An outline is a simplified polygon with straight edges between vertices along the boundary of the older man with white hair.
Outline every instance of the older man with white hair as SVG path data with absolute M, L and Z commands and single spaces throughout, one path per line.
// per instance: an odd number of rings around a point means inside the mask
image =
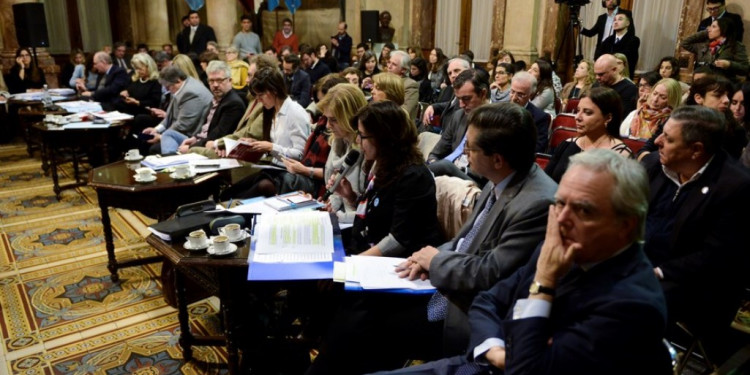
M 130 82 L 130 78 L 126 70 L 118 66 L 113 65 L 111 57 L 107 52 L 98 52 L 94 55 L 93 64 L 93 69 L 99 73 L 99 77 L 96 83 L 97 90 L 91 91 L 84 91 L 80 94 L 85 97 L 89 97 L 98 102 L 100 102 L 105 109 L 109 109 L 109 104 L 115 99 L 119 97 L 120 92 L 126 89 Z
M 523 107 L 530 112 L 534 120 L 537 130 L 537 139 L 536 152 L 547 152 L 549 126 L 551 121 L 551 116 L 534 105 L 530 100 L 532 93 L 536 92 L 537 86 L 537 79 L 528 72 L 522 71 L 515 74 L 512 79 L 510 91 L 511 101 Z
M 403 107 L 407 112 L 412 120 L 416 120 L 417 115 L 419 91 L 419 84 L 408 76 L 411 59 L 407 53 L 403 51 L 393 51 L 391 54 L 390 59 L 387 65 L 387 71 L 403 78 L 405 95 Z

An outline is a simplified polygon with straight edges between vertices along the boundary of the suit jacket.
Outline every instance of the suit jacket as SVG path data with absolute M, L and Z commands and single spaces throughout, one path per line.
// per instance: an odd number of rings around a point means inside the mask
M 166 117 L 162 124 L 165 128 L 172 129 L 188 136 L 194 134 L 196 129 L 202 125 L 202 121 L 206 119 L 206 114 L 210 108 L 211 103 L 213 96 L 209 90 L 199 81 L 189 76 L 184 82 L 181 91 L 173 97 L 168 108 Z
M 627 32 L 621 39 L 619 42 L 615 43 L 616 39 L 616 35 L 612 35 L 606 38 L 598 47 L 595 54 L 595 59 L 597 59 L 604 54 L 609 54 L 622 53 L 627 57 L 630 77 L 634 77 L 635 68 L 639 58 L 639 53 L 640 39 L 631 32 Z
M 742 19 L 740 15 L 732 13 L 726 11 L 718 18 L 723 18 L 725 17 L 731 19 L 735 31 L 736 41 L 742 41 L 744 34 L 744 27 Z M 713 22 L 712 17 L 709 16 L 701 21 L 697 31 L 701 31 L 706 30 L 709 25 Z
M 713 325 L 727 327 L 738 307 L 741 294 L 747 279 L 743 266 L 747 264 L 747 213 L 750 208 L 750 178 L 747 171 L 724 151 L 720 150 L 700 177 L 690 184 L 696 184 L 692 190 L 685 188 L 680 206 L 674 210 L 672 233 L 668 235 L 668 247 L 651 245 L 650 239 L 662 233 L 654 233 L 651 229 L 651 218 L 659 192 L 669 184 L 675 184 L 663 173 L 658 153 L 650 153 L 642 161 L 648 172 L 650 183 L 650 199 L 645 251 L 654 266 L 661 268 L 665 278 L 661 281 L 667 300 L 671 319 L 675 318 L 688 319 L 689 326 L 698 328 Z
M 446 157 L 459 146 L 465 134 L 467 128 L 465 111 L 459 107 L 458 100 L 454 98 L 446 108 L 442 112 L 441 117 L 442 131 L 440 140 L 435 145 L 430 153 L 428 160 L 435 161 Z M 435 112 L 438 112 L 437 106 L 434 106 Z
M 190 43 L 190 32 L 191 28 L 189 27 L 184 28 L 181 33 L 181 37 L 177 40 L 179 52 L 185 54 L 192 52 L 199 55 L 206 50 L 207 43 L 210 41 L 217 41 L 213 28 L 203 24 L 199 24 L 195 32 L 192 43 Z
M 556 289 L 549 317 L 513 319 L 513 308 L 517 300 L 529 297 L 528 289 L 535 277 L 539 249 L 527 264 L 509 277 L 476 297 L 469 314 L 472 331 L 470 352 L 488 338 L 499 338 L 505 341 L 506 355 L 505 375 L 522 374 L 671 374 L 668 354 L 662 342 L 666 323 L 666 310 L 664 298 L 650 264 L 638 244 L 633 244 L 627 250 L 583 272 L 580 267 L 561 278 Z
M 583 28 L 580 33 L 585 36 L 590 37 L 597 35 L 597 41 L 596 45 L 599 46 L 608 35 L 603 35 L 610 30 L 605 30 L 607 18 L 607 13 L 605 12 L 598 17 L 596 23 L 591 29 Z M 618 7 L 615 14 L 620 13 L 628 15 L 631 21 L 631 23 L 627 31 L 634 34 L 635 30 L 633 21 L 632 12 Z
M 291 78 L 291 80 L 288 76 L 284 75 L 290 97 L 294 100 L 301 106 L 305 108 L 311 103 L 311 84 L 310 77 L 307 73 L 300 69 L 297 69 Z
M 404 103 L 401 107 L 406 110 L 412 120 L 416 120 L 418 110 L 419 94 L 419 84 L 414 80 L 408 77 L 403 77 L 404 89 Z
M 126 70 L 126 71 L 131 69 L 132 68 L 131 61 L 132 56 L 126 55 L 123 58 L 124 64 L 125 62 L 125 67 L 123 67 Z M 113 65 L 119 66 L 121 67 L 118 63 L 118 60 L 114 54 L 113 52 L 110 56 L 112 60 Z
M 96 102 L 108 103 L 113 101 L 119 97 L 120 92 L 126 89 L 129 85 L 131 81 L 127 71 L 113 64 L 104 78 L 100 73 L 99 80 L 104 79 L 104 84 L 101 86 L 96 91 L 92 93 L 92 97 Z
M 199 139 L 193 146 L 204 146 L 210 140 L 215 140 L 229 134 L 235 129 L 245 110 L 244 102 L 235 90 L 230 90 L 222 99 L 215 111 L 208 129 L 207 137 L 203 139 Z M 196 130 L 193 136 L 197 135 L 201 130 L 202 124 Z M 210 110 L 206 112 L 206 119 Z M 207 120 L 204 118 L 203 123 Z
M 305 71 L 309 76 L 310 81 L 311 85 L 315 85 L 318 80 L 324 76 L 331 73 L 329 66 L 320 58 L 317 63 L 314 67 L 310 69 L 306 69 Z
M 717 55 L 712 55 L 710 51 L 709 44 L 708 34 L 705 30 L 686 37 L 681 43 L 681 47 L 695 54 L 695 62 L 696 66 L 705 65 L 710 66 L 713 71 L 734 81 L 736 75 L 746 75 L 750 69 L 746 47 L 742 43 L 738 41 L 733 44 L 726 44 L 718 49 Z M 717 67 L 713 64 L 717 59 L 722 59 L 730 61 L 730 67 L 726 69 Z
M 549 206 L 552 202 L 558 186 L 534 163 L 527 174 L 516 174 L 503 191 L 501 196 L 491 209 L 481 228 L 465 253 L 459 253 L 455 251 L 459 239 L 464 238 L 472 228 L 478 214 L 482 211 L 489 196 L 493 191 L 494 185 L 488 182 L 476 203 L 472 214 L 455 238 L 439 247 L 440 252 L 434 257 L 430 264 L 430 282 L 448 297 L 450 304 L 444 326 L 444 335 L 447 354 L 457 354 L 466 349 L 469 331 L 466 312 L 474 296 L 479 292 L 491 288 L 494 284 L 510 275 L 527 261 L 540 241 L 544 239 Z
M 530 102 L 528 102 L 525 108 L 530 112 L 532 116 L 537 129 L 537 139 L 536 152 L 547 152 L 549 136 L 549 130 L 551 119 L 550 115 L 540 109 Z

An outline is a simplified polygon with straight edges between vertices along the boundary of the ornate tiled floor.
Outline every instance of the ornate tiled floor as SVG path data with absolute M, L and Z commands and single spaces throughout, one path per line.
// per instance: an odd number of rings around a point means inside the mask
M 119 283 L 112 282 L 106 266 L 107 260 L 95 192 L 87 187 L 64 191 L 60 201 L 55 200 L 50 177 L 44 176 L 39 158 L 29 158 L 23 146 L 16 144 L 0 148 L 0 374 L 226 374 L 226 354 L 223 349 L 198 347 L 193 350 L 197 359 L 185 364 L 178 342 L 179 330 L 176 311 L 165 304 L 161 293 L 160 263 L 122 269 Z M 111 214 L 117 259 L 151 256 L 156 252 L 145 243 L 146 226 L 154 221 L 138 213 L 112 209 Z M 218 331 L 217 300 L 209 299 L 190 305 L 191 325 L 197 333 L 214 333 Z M 71 170 L 63 170 L 62 181 L 71 181 Z

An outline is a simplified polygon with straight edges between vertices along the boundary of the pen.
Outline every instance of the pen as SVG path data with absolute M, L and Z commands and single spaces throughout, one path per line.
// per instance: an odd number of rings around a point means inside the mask
M 227 206 L 227 209 L 231 208 L 233 202 L 233 198 L 231 198 Z

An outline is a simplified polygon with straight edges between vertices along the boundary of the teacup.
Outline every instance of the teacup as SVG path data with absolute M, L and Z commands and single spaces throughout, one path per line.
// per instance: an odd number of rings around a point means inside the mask
M 155 171 L 150 168 L 146 167 L 142 167 L 135 170 L 135 171 L 140 179 L 148 179 L 152 177 L 155 172 Z
M 213 238 L 213 243 L 214 253 L 216 254 L 220 254 L 229 252 L 230 248 L 230 244 L 231 244 L 227 236 L 223 235 L 220 235 Z
M 197 230 L 189 233 L 188 240 L 189 243 L 192 248 L 196 249 L 205 247 L 207 244 L 207 238 L 206 233 L 202 230 Z
M 235 223 L 231 223 L 219 229 L 221 234 L 227 236 L 230 241 L 234 241 L 239 240 L 242 236 L 242 231 L 240 225 Z
M 180 178 L 185 178 L 190 176 L 190 165 L 188 164 L 182 164 L 174 167 L 174 173 L 175 177 Z
M 131 149 L 127 151 L 125 156 L 127 160 L 128 159 L 135 159 L 140 158 L 140 154 L 139 149 Z

